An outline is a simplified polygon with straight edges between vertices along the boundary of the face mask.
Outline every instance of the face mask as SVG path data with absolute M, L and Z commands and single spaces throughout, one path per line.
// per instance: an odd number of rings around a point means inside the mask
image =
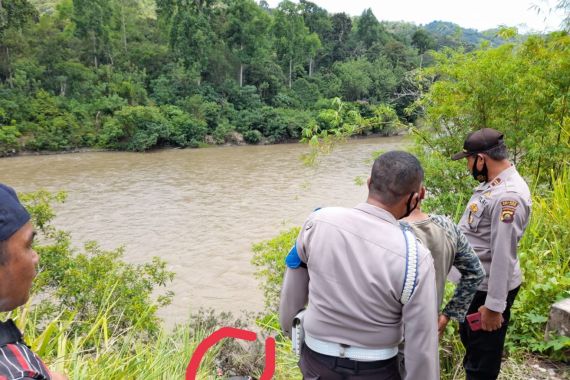
M 411 204 L 413 197 L 416 193 L 414 192 L 413 191 L 410 195 L 406 204 L 406 214 L 399 218 L 402 219 L 407 217 L 416 209 L 419 202 L 419 200 L 417 201 L 416 202 L 412 208 L 411 205 Z
M 480 172 L 477 168 L 477 164 L 479 157 L 480 156 L 476 156 L 475 159 L 472 169 L 472 175 L 474 179 L 481 183 L 486 182 L 487 182 L 488 178 L 488 169 L 485 161 L 482 169 Z

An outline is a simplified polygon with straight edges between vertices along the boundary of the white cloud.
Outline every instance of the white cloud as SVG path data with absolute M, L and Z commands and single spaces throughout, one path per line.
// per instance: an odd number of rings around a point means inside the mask
M 558 29 L 563 17 L 561 12 L 550 12 L 557 0 L 480 0 L 476 1 L 454 0 L 359 0 L 312 0 L 316 4 L 332 13 L 343 12 L 353 15 L 360 15 L 364 9 L 371 8 L 379 20 L 402 21 L 413 22 L 417 24 L 425 24 L 435 20 L 450 21 L 458 24 L 463 27 L 482 30 L 494 28 L 500 25 L 515 26 L 519 27 L 521 31 L 533 30 L 538 31 L 549 31 Z M 275 7 L 279 4 L 280 0 L 267 0 L 270 6 Z M 542 10 L 540 16 L 532 7 L 536 3 Z

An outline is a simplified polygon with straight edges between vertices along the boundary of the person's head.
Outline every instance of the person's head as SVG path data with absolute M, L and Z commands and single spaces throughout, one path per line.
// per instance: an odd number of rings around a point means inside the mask
M 28 299 L 33 280 L 36 275 L 36 267 L 39 261 L 39 257 L 32 247 L 35 232 L 30 221 L 30 215 L 20 203 L 14 190 L 7 186 L 0 184 L 0 311 L 9 311 L 26 303 Z
M 467 159 L 467 166 L 474 178 L 480 182 L 487 182 L 490 176 L 494 177 L 499 172 L 506 166 L 510 165 L 508 161 L 508 153 L 507 148 L 504 142 L 503 134 L 491 128 L 483 128 L 468 135 L 464 143 L 464 150 L 452 156 L 452 160 Z
M 379 156 L 375 161 L 373 165 L 370 178 L 368 180 L 369 196 L 369 200 L 380 204 L 386 208 L 398 219 L 406 217 L 417 207 L 420 196 L 424 174 L 422 166 L 416 157 L 409 153 L 401 151 L 390 151 Z

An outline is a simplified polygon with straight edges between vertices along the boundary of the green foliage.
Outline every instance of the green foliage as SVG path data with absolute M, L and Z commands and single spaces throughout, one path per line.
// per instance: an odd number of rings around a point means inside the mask
M 246 131 L 244 135 L 244 139 L 247 143 L 252 144 L 258 144 L 262 139 L 263 135 L 257 130 L 249 130 L 251 131 Z
M 551 172 L 553 189 L 544 196 L 535 196 L 533 200 L 533 211 L 530 223 L 519 244 L 519 256 L 524 276 L 524 282 L 513 309 L 513 318 L 509 346 L 511 350 L 517 347 L 525 347 L 532 351 L 548 354 L 562 361 L 570 348 L 570 342 L 569 338 L 551 336 L 548 342 L 544 340 L 545 325 L 551 303 L 570 297 L 570 238 L 566 232 L 570 226 L 570 170 L 567 165 L 562 172 L 557 175 Z
M 6 30 L 10 28 L 20 28 L 37 16 L 37 12 L 31 3 L 26 0 L 5 0 L 0 7 L 0 38 L 2 38 Z
M 370 9 L 352 20 L 346 13 L 330 14 L 324 9 L 306 0 L 298 4 L 283 0 L 275 10 L 250 0 L 208 0 L 208 1 L 160 0 L 5 0 L 0 8 L 0 107 L 5 113 L 4 128 L 1 142 L 3 154 L 27 150 L 68 150 L 87 147 L 142 151 L 162 146 L 193 147 L 212 141 L 211 136 L 219 143 L 225 142 L 225 132 L 249 133 L 252 142 L 259 130 L 268 143 L 300 138 L 302 129 L 315 124 L 315 114 L 305 112 L 314 109 L 322 98 L 342 97 L 363 118 L 373 117 L 373 106 L 390 105 L 399 117 L 414 120 L 404 112 L 421 93 L 407 91 L 409 71 L 434 61 L 425 53 L 432 46 L 430 38 L 436 38 L 424 29 L 402 23 L 380 24 Z M 387 134 L 394 131 L 391 115 L 387 121 L 383 116 L 369 124 L 364 123 L 363 130 Z M 370 109 L 349 102 L 362 101 L 370 105 Z M 186 114 L 162 106 L 178 106 Z M 356 115 L 348 116 L 352 124 L 359 121 Z M 440 50 L 445 44 L 438 40 L 434 48 Z M 292 108 L 303 116 L 296 117 Z
M 549 181 L 549 170 L 559 171 L 566 164 L 570 149 L 570 104 L 568 100 L 570 84 L 570 35 L 556 33 L 545 38 L 531 37 L 522 46 L 504 45 L 498 48 L 481 50 L 466 54 L 449 51 L 436 55 L 438 64 L 429 71 L 440 78 L 420 102 L 426 107 L 426 119 L 429 129 L 421 133 L 427 149 L 433 148 L 448 157 L 461 148 L 463 139 L 471 130 L 488 127 L 503 131 L 514 162 L 522 173 L 537 184 Z
M 304 158 L 305 163 L 310 164 L 315 163 L 320 153 L 328 153 L 337 144 L 354 135 L 365 134 L 373 132 L 389 135 L 397 132 L 403 127 L 393 108 L 385 104 L 371 105 L 366 102 L 354 103 L 347 103 L 338 98 L 320 102 L 316 105 L 320 109 L 315 120 L 308 123 L 302 131 L 302 141 L 309 143 L 311 150 Z
M 96 379 L 105 379 L 118 380 L 136 377 L 153 378 L 183 378 L 189 361 L 199 344 L 221 326 L 233 326 L 243 329 L 243 322 L 234 319 L 228 314 L 216 314 L 212 312 L 201 312 L 191 316 L 189 321 L 170 330 L 160 329 L 150 340 L 136 329 L 121 331 L 113 330 L 108 323 L 108 317 L 112 308 L 108 307 L 102 311 L 86 333 L 79 333 L 74 321 L 59 316 L 42 325 L 42 333 L 36 332 L 37 326 L 41 323 L 36 312 L 31 311 L 26 308 L 11 313 L 17 324 L 26 334 L 26 339 L 33 351 L 37 353 L 50 368 L 66 374 L 70 378 L 79 380 Z M 244 347 L 234 340 L 227 339 L 208 350 L 201 363 L 197 379 L 203 380 L 217 378 L 220 374 L 227 375 L 249 373 L 257 375 L 261 373 L 261 344 L 257 342 L 251 343 Z M 143 317 L 151 311 L 143 311 Z M 93 341 L 99 344 L 93 346 Z
M 264 295 L 266 313 L 277 313 L 279 305 L 279 297 L 283 278 L 285 271 L 285 258 L 291 247 L 295 244 L 295 240 L 299 232 L 299 228 L 293 228 L 276 236 L 275 238 L 253 245 L 253 253 L 252 264 L 258 268 L 256 271 L 256 277 L 262 280 L 261 284 Z
M 352 101 L 361 99 L 368 96 L 372 85 L 372 79 L 369 74 L 372 70 L 372 64 L 367 60 L 362 58 L 354 61 L 348 61 L 336 64 L 334 68 L 335 73 L 341 81 L 343 90 L 343 95 L 346 100 Z
M 0 125 L 0 156 L 8 155 L 17 151 L 18 147 L 18 139 L 21 135 L 16 125 Z

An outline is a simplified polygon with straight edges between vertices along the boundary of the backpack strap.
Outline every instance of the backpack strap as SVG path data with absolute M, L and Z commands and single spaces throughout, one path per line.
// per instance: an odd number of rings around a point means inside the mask
M 409 301 L 417 285 L 418 261 L 418 246 L 416 237 L 409 224 L 400 221 L 400 227 L 404 236 L 406 244 L 406 266 L 404 282 L 400 298 L 400 302 L 404 305 Z

